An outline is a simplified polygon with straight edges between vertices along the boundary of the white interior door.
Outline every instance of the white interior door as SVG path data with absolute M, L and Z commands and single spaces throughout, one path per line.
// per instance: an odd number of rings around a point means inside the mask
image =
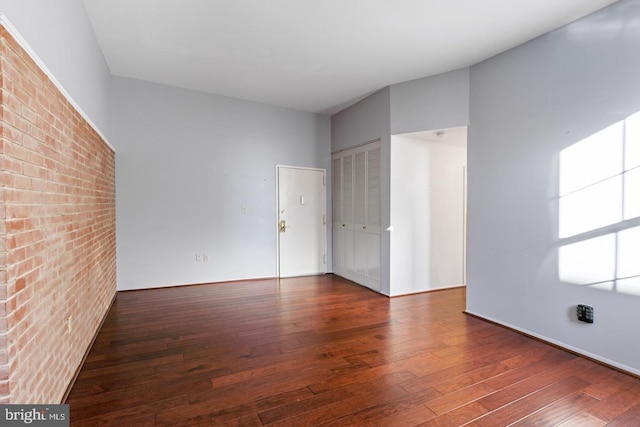
M 326 201 L 325 170 L 278 166 L 277 170 L 278 178 L 278 242 L 279 252 L 278 257 L 280 277 L 289 277 L 322 274 L 326 272 Z

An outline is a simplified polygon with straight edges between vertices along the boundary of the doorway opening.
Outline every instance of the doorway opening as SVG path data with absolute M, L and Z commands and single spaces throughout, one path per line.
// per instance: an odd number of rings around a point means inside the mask
M 466 176 L 467 154 L 467 127 L 449 128 L 391 136 L 390 259 L 390 295 L 399 295 L 466 285 Z

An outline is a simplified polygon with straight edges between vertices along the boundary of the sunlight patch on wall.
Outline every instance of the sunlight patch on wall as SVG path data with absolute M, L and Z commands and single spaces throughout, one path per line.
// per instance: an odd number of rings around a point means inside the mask
M 625 278 L 637 276 L 640 276 L 640 227 L 636 227 L 618 232 L 617 235 L 617 276 L 620 278 Z
M 627 197 L 624 198 L 624 220 L 640 217 L 640 167 L 638 167 L 626 173 L 625 182 Z
M 611 281 L 615 280 L 615 264 L 616 242 L 614 234 L 611 234 L 563 246 L 559 248 L 559 277 L 562 281 L 579 285 L 586 285 Z
M 637 221 L 630 221 L 640 217 L 640 111 L 596 133 L 567 148 L 560 153 L 559 196 L 559 238 L 567 243 L 560 246 L 558 254 L 559 266 L 559 279 L 563 282 L 640 296 L 640 228 Z
M 563 150 L 560 154 L 560 197 L 594 184 L 621 173 L 622 171 L 624 127 L 623 122 L 619 122 L 594 134 Z
M 567 195 L 560 199 L 560 212 L 559 237 L 563 238 L 572 236 L 619 222 L 622 218 L 622 176 L 617 176 Z

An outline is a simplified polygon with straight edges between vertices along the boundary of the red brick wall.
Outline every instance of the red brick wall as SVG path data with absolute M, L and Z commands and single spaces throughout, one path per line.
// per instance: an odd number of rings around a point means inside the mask
M 0 196 L 3 202 L 0 217 L 0 403 L 60 403 L 116 292 L 115 237 L 115 160 L 113 151 L 5 29 L 0 26 L 0 115 L 1 141 Z

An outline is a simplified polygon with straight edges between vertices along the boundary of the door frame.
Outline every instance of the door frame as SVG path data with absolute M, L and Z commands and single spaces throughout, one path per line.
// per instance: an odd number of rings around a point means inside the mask
M 280 279 L 280 247 L 279 224 L 279 194 L 280 190 L 279 173 L 280 168 L 304 170 L 316 171 L 320 171 L 324 173 L 324 182 L 325 186 L 324 197 L 324 219 L 325 227 L 324 250 L 325 257 L 324 261 L 324 272 L 327 273 L 327 263 L 328 259 L 327 252 L 327 231 L 328 227 L 327 206 L 327 172 L 325 168 L 319 168 L 284 165 L 276 164 L 275 172 L 276 176 L 275 195 L 275 221 L 274 226 L 276 241 L 276 277 Z

